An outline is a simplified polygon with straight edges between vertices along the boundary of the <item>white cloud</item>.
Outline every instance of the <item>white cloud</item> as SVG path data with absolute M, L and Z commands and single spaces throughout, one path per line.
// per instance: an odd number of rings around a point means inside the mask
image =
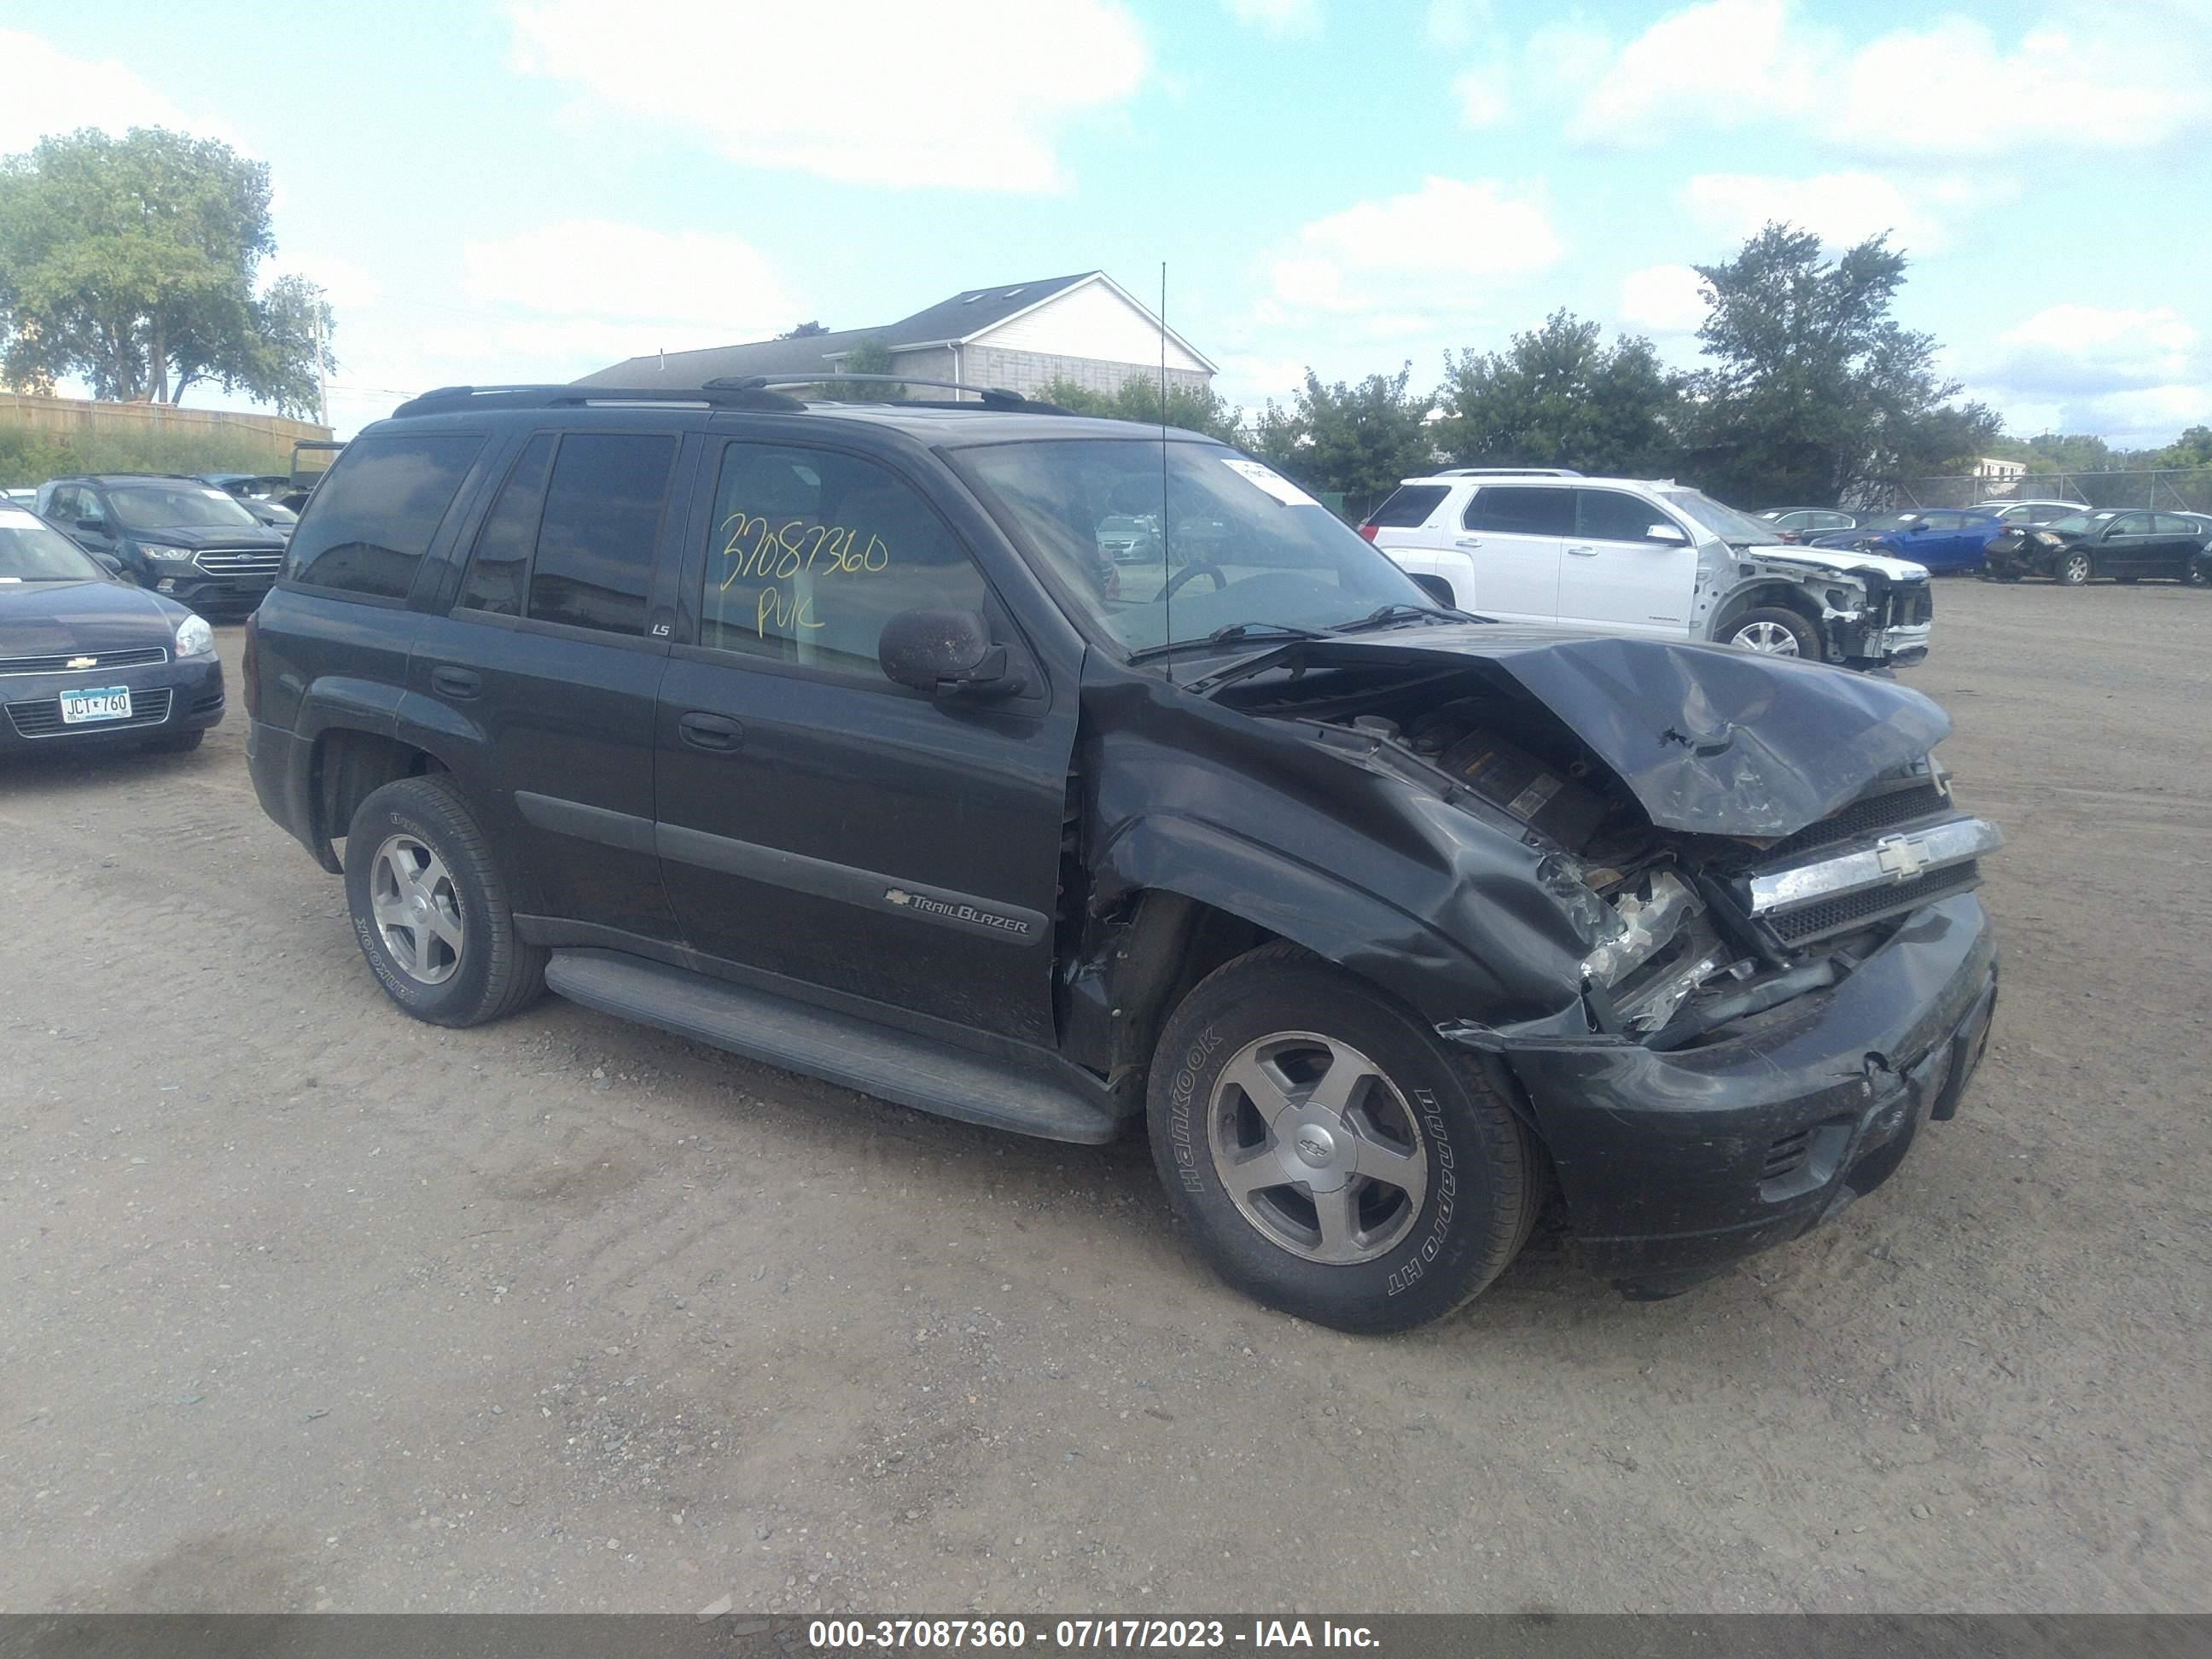
M 1788 8 L 1785 0 L 1709 0 L 1662 17 L 1622 48 L 1599 76 L 1568 128 L 1571 136 L 1650 146 L 1670 137 L 1687 120 L 1722 126 L 1736 126 L 1762 113 L 1787 110 L 1796 91 L 1795 76 L 1784 74 Z
M 1320 30 L 1322 21 L 1319 0 L 1223 0 L 1229 12 L 1242 24 L 1260 27 L 1271 35 L 1281 36 L 1316 34 Z
M 1459 103 L 1462 125 L 1477 130 L 1500 125 L 1510 115 L 1510 106 L 1505 89 L 1505 76 L 1498 66 L 1486 66 L 1464 72 L 1452 82 L 1452 90 Z
M 1936 249 L 1942 240 L 1940 225 L 1926 206 L 1927 197 L 1912 195 L 1888 179 L 1861 171 L 1801 178 L 1741 174 L 1700 174 L 1690 179 L 1680 198 L 1700 228 L 1737 240 L 1753 234 L 1771 219 L 1815 232 L 1830 246 L 1846 246 L 1884 232 L 1893 233 L 1893 246 L 1922 253 Z
M 1464 312 L 1477 294 L 1513 279 L 1540 271 L 1557 263 L 1565 250 L 1540 203 L 1509 193 L 1494 180 L 1455 180 L 1431 175 L 1415 191 L 1381 200 L 1364 202 L 1305 225 L 1271 266 L 1271 291 L 1279 318 L 1300 313 Z
M 472 301 L 507 304 L 535 313 L 697 329 L 708 337 L 696 343 L 719 343 L 757 337 L 789 325 L 800 306 L 769 257 L 738 236 L 709 232 L 662 232 L 617 222 L 595 220 L 559 222 L 498 240 L 471 243 L 464 251 L 464 293 Z
M 2003 39 L 1981 22 L 1955 16 L 1851 42 L 1838 29 L 1813 23 L 1794 0 L 1704 0 L 1664 15 L 1607 58 L 1568 125 L 1573 137 L 1626 145 L 1656 145 L 1692 125 L 1718 131 L 1774 126 L 1843 151 L 1883 156 L 1979 158 L 2046 149 L 2114 150 L 2150 148 L 2212 121 L 2212 33 L 2175 7 L 2098 5 L 2092 0 L 2050 0 L 2043 17 L 2010 25 Z
M 0 155 L 27 150 L 41 137 L 93 126 L 119 136 L 132 126 L 164 126 L 244 147 L 224 123 L 187 112 L 124 63 L 113 58 L 81 59 L 67 56 L 36 34 L 0 28 L 0 64 L 5 64 L 5 91 L 0 94 Z
M 892 0 L 815 0 L 807 6 L 668 0 L 650 7 L 612 6 L 593 0 L 526 0 L 512 8 L 515 67 L 574 88 L 567 119 L 659 128 L 699 142 L 739 165 L 800 171 L 848 183 L 1018 191 L 1054 191 L 1066 185 L 1054 138 L 1066 121 L 1127 100 L 1148 74 L 1148 50 L 1136 21 L 1118 0 L 967 0 L 952 27 L 939 8 Z
M 2065 302 L 2044 308 L 1999 334 L 1992 350 L 1962 365 L 1971 392 L 2004 408 L 2016 427 L 2096 433 L 2118 444 L 2142 446 L 2168 441 L 2185 426 L 2212 421 L 2212 353 L 2199 330 L 2171 307 L 2125 308 Z
M 1675 264 L 1648 267 L 1629 272 L 1621 281 L 1618 312 L 1622 323 L 1658 337 L 1692 336 L 1704 322 L 1710 308 L 1703 293 L 1703 278 L 1689 266 Z
M 1429 0 L 1425 20 L 1425 34 L 1431 44 L 1449 49 L 1469 44 L 1479 30 L 1490 27 L 1492 21 L 1489 0 Z

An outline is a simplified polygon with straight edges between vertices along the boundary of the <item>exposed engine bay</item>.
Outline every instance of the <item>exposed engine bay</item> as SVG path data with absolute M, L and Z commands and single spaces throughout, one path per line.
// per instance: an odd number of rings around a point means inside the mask
M 1249 714 L 1298 722 L 1318 742 L 1371 766 L 1428 780 L 1450 800 L 1548 853 L 1542 878 L 1590 948 L 1582 964 L 1583 999 L 1592 1030 L 1668 1050 L 1741 1035 L 1762 1015 L 1840 981 L 1920 908 L 1978 885 L 1978 859 L 2002 843 L 1995 828 L 1955 810 L 1942 769 L 1926 755 L 1887 769 L 1838 808 L 1784 835 L 1752 836 L 1660 828 L 1623 778 L 1546 707 L 1480 674 L 1376 675 L 1355 668 L 1238 687 L 1230 700 Z M 1650 741 L 1693 743 L 1654 710 Z

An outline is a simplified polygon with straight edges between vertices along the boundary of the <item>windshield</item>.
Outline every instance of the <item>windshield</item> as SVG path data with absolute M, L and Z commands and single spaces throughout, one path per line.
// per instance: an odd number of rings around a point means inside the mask
M 1679 489 L 1657 491 L 1668 504 L 1686 515 L 1710 533 L 1734 545 L 1780 544 L 1781 539 L 1771 526 L 1726 506 L 1697 490 Z
M 0 510 L 0 583 L 94 580 L 105 579 L 101 569 L 65 538 L 27 514 Z
M 958 451 L 956 458 L 976 487 L 1012 520 L 1090 620 L 1131 652 L 1206 638 L 1222 629 L 1244 624 L 1263 641 L 1267 629 L 1328 629 L 1363 619 L 1384 605 L 1431 605 L 1429 596 L 1381 553 L 1298 488 L 1259 463 L 1218 446 L 1151 440 L 1078 439 L 979 447 Z M 1101 533 L 1123 540 L 1130 520 L 1147 520 L 1149 558 L 1116 563 Z
M 107 493 L 115 516 L 125 529 L 152 532 L 171 527 L 199 528 L 256 527 L 259 524 L 252 513 L 226 492 L 212 486 L 181 481 L 175 483 L 134 484 L 112 488 Z
M 1880 535 L 1906 531 L 1922 520 L 1922 515 L 1915 513 L 1899 513 L 1875 516 L 1863 521 L 1858 527 L 1861 532 Z

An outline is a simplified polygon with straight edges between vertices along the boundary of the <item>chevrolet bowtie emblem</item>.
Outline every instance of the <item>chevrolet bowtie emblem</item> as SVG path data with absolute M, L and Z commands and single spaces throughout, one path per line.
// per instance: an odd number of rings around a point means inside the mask
M 73 671 L 88 669 L 96 665 L 98 659 L 95 656 L 87 655 L 80 655 L 69 659 L 65 665 L 66 669 Z
M 1921 845 L 1913 838 L 1899 836 L 1882 837 L 1875 848 L 1878 866 L 1886 873 L 1900 882 L 1915 877 L 1925 868 L 1926 860 Z

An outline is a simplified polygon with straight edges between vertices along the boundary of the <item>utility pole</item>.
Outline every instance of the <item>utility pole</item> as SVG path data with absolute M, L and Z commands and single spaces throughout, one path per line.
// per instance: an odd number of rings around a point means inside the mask
M 328 386 L 324 325 L 325 291 L 320 285 L 313 285 L 312 289 L 314 303 L 313 316 L 314 348 L 319 385 L 318 423 L 327 430 L 330 427 L 328 406 Z

